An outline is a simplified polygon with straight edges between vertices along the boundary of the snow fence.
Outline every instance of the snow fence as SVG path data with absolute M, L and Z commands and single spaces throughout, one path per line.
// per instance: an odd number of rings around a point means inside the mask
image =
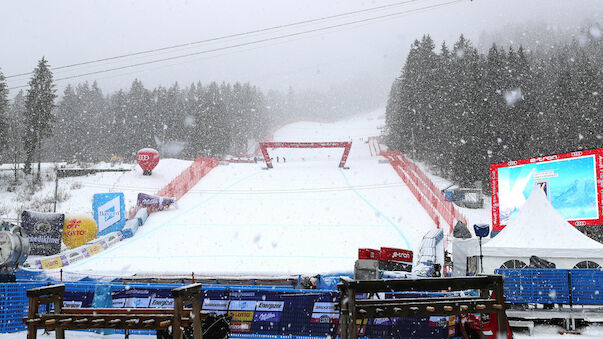
M 387 158 L 394 169 L 408 187 L 418 201 L 435 223 L 438 228 L 440 228 L 442 219 L 449 227 L 449 234 L 451 233 L 455 224 L 455 220 L 460 221 L 467 225 L 467 220 L 450 201 L 446 200 L 445 196 L 418 166 L 413 162 L 408 159 L 399 151 L 387 151 L 380 154 Z

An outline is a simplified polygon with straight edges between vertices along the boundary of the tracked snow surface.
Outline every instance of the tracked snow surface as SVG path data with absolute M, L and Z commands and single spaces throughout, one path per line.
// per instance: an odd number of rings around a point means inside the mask
M 165 275 L 194 274 L 198 276 L 253 276 L 276 277 L 304 274 L 352 272 L 358 248 L 396 247 L 417 250 L 422 237 L 434 224 L 389 164 L 379 162 L 380 157 L 371 154 L 367 141 L 368 137 L 378 135 L 384 122 L 381 110 L 335 123 L 298 122 L 284 126 L 274 134 L 274 141 L 353 141 L 346 169 L 337 168 L 343 149 L 281 149 L 269 150 L 275 168 L 266 170 L 264 162 L 222 165 L 214 169 L 178 202 L 178 208 L 153 214 L 133 238 L 126 240 L 99 254 L 64 268 L 65 272 L 94 276 Z

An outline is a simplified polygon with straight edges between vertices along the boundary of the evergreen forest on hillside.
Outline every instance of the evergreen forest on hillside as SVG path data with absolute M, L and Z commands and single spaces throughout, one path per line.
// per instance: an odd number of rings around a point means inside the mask
M 137 150 L 146 147 L 158 148 L 162 156 L 186 159 L 202 156 L 246 155 L 255 143 L 269 137 L 273 129 L 284 123 L 306 119 L 322 121 L 330 121 L 374 107 L 374 103 L 363 103 L 359 100 L 351 104 L 341 98 L 343 93 L 296 92 L 290 88 L 287 93 L 269 91 L 265 94 L 258 88 L 248 83 L 195 83 L 183 88 L 177 83 L 169 87 L 161 86 L 148 90 L 140 80 L 134 80 L 129 89 L 121 90 L 107 95 L 103 93 L 96 82 L 67 85 L 59 97 L 47 60 L 43 58 L 39 63 L 26 91 L 21 91 L 10 101 L 5 79 L 0 71 L 0 138 L 4 146 L 0 153 L 0 163 L 13 163 L 15 168 L 25 163 L 25 173 L 31 173 L 31 164 L 40 161 L 63 161 L 71 163 L 86 163 L 109 160 L 115 156 L 131 162 Z
M 386 109 L 386 130 L 385 141 L 390 149 L 398 149 L 412 158 L 433 167 L 441 175 L 463 185 L 471 185 L 480 180 L 488 189 L 490 164 L 533 157 L 603 147 L 603 45 L 600 34 L 590 34 L 589 39 L 575 40 L 552 48 L 529 51 L 530 46 L 504 48 L 493 44 L 487 53 L 479 53 L 469 40 L 461 36 L 450 48 L 444 41 L 438 51 L 430 36 L 426 35 L 413 43 L 401 73 L 392 85 Z

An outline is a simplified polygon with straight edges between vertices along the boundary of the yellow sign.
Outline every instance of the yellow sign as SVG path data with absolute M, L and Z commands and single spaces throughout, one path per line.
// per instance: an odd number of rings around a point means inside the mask
M 232 321 L 253 321 L 254 311 L 230 311 L 229 310 L 228 315 L 232 317 Z
M 79 247 L 92 240 L 96 237 L 98 229 L 94 219 L 86 215 L 66 215 L 64 223 L 62 240 L 64 244 L 71 249 Z
M 86 248 L 86 249 L 90 256 L 97 254 L 103 251 L 104 251 L 104 249 L 103 247 L 100 243 L 96 243 L 92 245 Z
M 63 265 L 61 258 L 57 256 L 58 257 L 53 257 L 46 259 L 41 260 L 41 264 L 43 269 L 53 269 L 62 267 Z

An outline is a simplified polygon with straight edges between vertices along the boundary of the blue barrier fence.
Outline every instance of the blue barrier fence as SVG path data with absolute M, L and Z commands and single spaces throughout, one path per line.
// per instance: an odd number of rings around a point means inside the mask
M 335 307 L 339 299 L 339 292 L 331 290 L 306 290 L 275 286 L 249 286 L 205 285 L 203 293 L 203 309 L 208 312 L 227 313 L 232 317 L 231 328 L 233 338 L 319 338 L 336 337 L 339 329 L 339 314 Z M 28 302 L 25 290 L 50 284 L 63 283 L 66 287 L 64 300 L 66 307 L 96 307 L 98 299 L 93 296 L 99 286 L 110 286 L 111 296 L 109 302 L 114 307 L 173 307 L 170 291 L 183 284 L 137 284 L 105 283 L 88 281 L 70 282 L 38 281 L 0 284 L 0 333 L 25 331 L 26 327 L 22 323 L 22 318 L 26 316 Z M 403 338 L 419 337 L 424 338 L 448 338 L 450 333 L 456 333 L 456 322 L 454 317 L 425 317 L 417 318 L 375 319 L 359 324 L 364 338 L 391 338 L 400 333 Z M 417 297 L 425 293 L 386 293 L 384 298 Z M 132 334 L 154 334 L 154 331 L 138 330 Z M 107 333 L 121 333 L 110 329 Z M 434 296 L 443 294 L 429 293 Z
M 504 276 L 504 292 L 507 302 L 514 303 L 534 303 L 592 305 L 603 305 L 603 295 L 600 293 L 603 288 L 603 270 L 599 269 L 499 269 L 495 272 Z

